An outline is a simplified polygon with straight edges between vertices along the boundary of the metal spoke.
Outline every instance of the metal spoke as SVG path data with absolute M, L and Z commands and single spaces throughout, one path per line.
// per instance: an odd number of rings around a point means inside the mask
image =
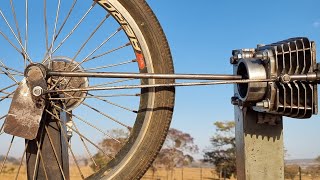
M 1 73 L 5 74 L 7 76 L 12 80 L 17 83 L 19 82 L 12 76 L 12 75 L 7 72 L 9 71 L 4 71 L 1 69 L 0 68 Z
M 22 42 L 21 34 L 18 23 L 16 15 L 14 6 L 13 1 L 14 0 L 10 0 L 10 3 L 11 9 L 15 23 L 16 28 L 20 42 Z
M 1 98 L 0 97 L 0 102 L 1 102 L 6 99 L 11 97 L 14 93 L 16 91 L 14 91 L 10 94 L 8 94 L 8 95 Z
M 95 166 L 97 167 L 98 166 L 95 161 L 90 151 L 89 150 L 89 149 L 84 140 L 80 135 L 79 137 L 84 146 L 86 151 L 89 156 L 89 157 L 92 161 Z M 77 126 L 76 126 L 75 122 L 73 122 L 73 126 L 75 127 L 78 132 L 79 130 Z
M 132 128 L 128 126 L 112 117 L 102 112 L 95 108 L 84 102 L 82 102 L 83 105 L 102 115 L 107 118 L 117 123 L 122 126 L 128 128 L 126 129 L 130 129 Z
M 13 98 L 13 95 L 8 97 L 2 96 L 0 96 L 0 98 L 10 99 Z
M 33 177 L 32 179 L 35 180 L 37 168 L 39 161 L 39 157 L 40 159 L 41 160 L 44 171 L 45 176 L 47 180 L 48 180 L 47 172 L 45 166 L 45 164 L 43 160 L 42 154 L 40 148 L 41 150 L 41 147 L 38 141 L 39 140 L 34 140 L 36 141 L 37 149 L 36 160 L 34 168 Z M 43 135 L 44 127 L 46 125 L 42 125 L 44 126 L 41 129 L 40 136 L 40 140 L 42 139 L 44 134 Z
M 62 108 L 61 108 L 53 103 L 51 103 L 54 107 L 60 111 L 63 111 L 79 120 L 90 126 L 100 132 L 104 135 L 114 140 L 119 143 L 121 142 L 110 135 L 106 133 L 102 130 L 94 125 L 85 120 L 83 120 L 85 119 L 79 116 L 69 112 Z
M 126 43 L 126 44 L 121 46 L 117 48 L 115 48 L 99 55 L 89 58 L 84 61 L 85 62 L 92 61 L 90 60 L 96 59 L 111 53 L 121 49 L 125 47 L 127 47 L 131 45 L 131 43 Z
M 36 141 L 37 149 L 36 158 L 34 167 L 33 178 L 32 179 L 34 180 L 35 179 L 35 175 L 38 168 L 37 168 L 39 161 L 40 152 L 40 148 L 39 144 L 37 140 L 34 141 Z M 41 138 L 39 139 L 42 139 L 43 133 L 44 126 L 43 128 L 42 126 L 41 131 L 41 135 L 40 133 Z
M 0 120 L 4 119 L 7 115 L 7 114 L 1 117 L 0 116 Z
M 20 43 L 19 39 L 16 34 L 13 30 L 11 26 L 4 15 L 2 11 L 3 10 L 0 10 L 0 14 L 4 20 L 14 36 L 15 36 L 15 38 L 18 42 L 20 46 L 24 53 L 22 54 L 26 56 L 27 56 L 27 60 L 31 63 L 32 63 L 32 61 L 30 57 L 26 51 L 26 50 L 23 46 L 21 42 Z
M 49 49 L 48 31 L 48 27 L 47 18 L 47 0 L 44 0 L 44 19 L 45 33 L 46 47 L 47 53 L 46 53 L 47 55 L 50 50 Z
M 50 60 L 52 56 L 52 49 L 54 44 L 56 32 L 57 26 L 58 21 L 59 17 L 60 8 L 61 0 L 58 0 L 58 5 L 56 13 L 56 17 L 55 20 L 53 33 L 52 37 L 52 41 L 50 46 L 49 55 Z
M 109 68 L 123 65 L 133 63 L 138 61 L 135 59 L 133 60 L 127 61 L 115 64 L 111 64 L 109 65 L 103 66 L 92 68 L 85 69 L 84 71 L 89 71 L 101 69 L 105 69 Z
M 28 146 L 29 139 L 28 141 L 27 139 L 24 151 L 20 161 L 19 165 L 15 179 L 17 180 L 20 172 L 20 170 L 22 166 L 24 158 L 25 157 Z
M 114 157 L 105 153 L 98 145 L 94 143 L 78 131 L 73 128 L 72 127 L 67 125 L 65 122 L 61 121 L 59 117 L 56 115 L 55 115 L 49 111 L 47 110 L 45 111 L 48 113 L 57 120 L 58 120 L 59 123 L 63 123 L 64 125 L 69 127 L 69 128 L 80 136 L 94 146 L 99 150 L 105 155 L 111 158 L 115 158 Z
M 25 11 L 26 15 L 24 16 L 26 16 L 25 25 L 25 40 L 24 47 L 26 52 L 27 52 L 28 44 L 28 32 L 29 34 L 28 30 L 29 20 L 28 5 L 28 0 L 26 0 L 25 5 Z M 26 68 L 26 55 L 24 59 L 25 66 Z
M 59 160 L 59 158 L 58 158 L 56 150 L 53 144 L 53 142 L 49 131 L 46 125 L 45 128 L 47 135 L 48 133 L 48 138 L 52 148 L 57 162 L 61 173 L 63 177 L 63 179 L 67 179 L 66 178 L 60 163 Z
M 111 15 L 109 14 L 108 13 L 104 19 L 102 19 L 102 20 L 98 25 L 93 31 L 90 35 L 82 45 L 76 53 L 72 59 L 73 60 L 69 63 L 68 64 L 67 66 L 63 68 L 64 70 L 69 68 L 73 63 L 83 49 L 91 39 L 104 23 Z M 77 66 L 71 71 L 73 71 L 79 66 Z M 60 69 L 56 71 L 62 70 L 63 69 Z
M 132 80 L 136 80 L 133 78 L 130 78 L 126 79 L 122 79 L 118 80 L 105 83 L 103 83 L 91 86 L 92 88 L 95 87 L 99 87 L 108 85 L 115 84 L 123 82 L 131 81 Z
M 17 52 L 23 56 L 24 59 L 25 57 L 25 56 L 23 52 L 17 48 L 7 36 L 0 30 L 0 33 L 7 41 Z
M 11 85 L 10 85 L 2 89 L 0 89 L 0 92 L 2 92 L 8 89 L 17 85 L 20 85 L 16 83 Z M 14 92 L 9 93 L 12 94 Z
M 79 26 L 87 16 L 94 7 L 96 4 L 96 2 L 94 2 L 88 10 L 79 21 L 75 26 L 70 32 L 59 44 L 52 52 L 52 54 L 56 52 L 64 43 L 74 32 Z
M 11 93 L 4 91 L 0 92 L 1 93 L 6 94 L 7 95 Z
M 94 50 L 86 57 L 74 67 L 71 71 L 73 71 L 77 68 L 82 64 L 87 61 L 89 57 L 93 54 L 99 49 L 106 43 L 114 36 L 120 31 L 122 30 L 122 28 L 118 28 L 116 32 L 114 33 L 109 37 Z M 70 62 L 68 66 L 63 69 L 67 69 L 72 63 L 78 55 L 79 54 L 81 50 L 91 38 L 91 35 L 89 38 L 83 45 L 75 56 L 72 60 L 72 62 Z M 57 82 L 52 86 L 54 87 L 50 89 L 52 90 L 62 79 L 59 77 Z M 103 23 L 110 15 L 109 13 L 104 20 Z M 72 79 L 73 78 L 70 78 L 67 83 L 68 85 Z M 101 23 L 96 30 L 103 24 Z M 93 36 L 95 32 L 95 30 L 93 34 L 92 32 L 92 36 Z M 115 49 L 114 51 L 116 51 Z
M 115 103 L 105 99 L 99 97 L 95 97 L 95 98 L 100 100 L 109 104 L 120 108 L 134 113 L 138 113 L 138 111 L 137 110 L 133 110 L 128 108 Z M 88 95 L 94 97 L 94 95 L 90 93 L 88 93 Z
M 109 40 L 113 38 L 111 37 L 113 37 L 119 32 L 122 30 L 122 27 L 119 28 L 105 40 L 97 47 L 90 53 L 80 62 L 78 63 L 77 67 L 84 63 L 84 62 L 88 61 L 89 58 L 97 51 L 108 42 L 111 41 Z
M 2 163 L 1 170 L 0 169 L 0 174 L 3 172 L 5 165 L 6 162 L 11 149 L 13 144 L 13 142 L 15 138 L 15 136 L 12 136 L 12 137 L 8 150 L 4 159 Z
M 8 70 L 10 70 L 17 73 L 21 75 L 24 75 L 24 73 L 20 71 L 14 69 L 7 66 L 4 66 L 0 64 L 0 67 L 2 67 Z
M 15 73 L 11 73 L 11 75 L 16 76 L 24 76 L 21 74 Z M 6 74 L 5 72 L 0 72 L 1 75 Z
M 72 154 L 73 159 L 75 163 L 82 178 L 83 180 L 84 178 L 84 176 L 82 172 L 76 159 L 70 144 L 68 143 L 68 139 L 66 134 L 65 131 L 62 130 L 63 138 L 64 139 L 66 144 L 67 144 L 71 154 Z M 51 113 L 51 112 L 46 109 L 46 111 L 50 114 L 52 114 L 50 115 L 58 120 L 57 124 L 59 128 L 60 126 L 60 129 L 62 129 L 62 125 L 61 122 L 65 123 L 63 124 L 66 125 L 65 122 L 61 121 L 58 117 L 57 119 L 58 116 L 57 111 L 54 110 L 55 115 Z
M 103 24 L 103 23 L 112 15 L 108 14 L 107 15 L 99 24 L 90 35 L 87 39 L 82 45 L 78 51 L 77 52 L 72 59 L 72 60 L 69 64 L 65 69 L 68 69 L 75 60 L 80 53 L 90 40 L 94 35 L 100 28 Z M 73 71 L 79 66 L 77 66 L 73 68 L 72 71 Z
M 6 74 L 4 75 L 6 75 L 16 83 L 18 84 L 18 81 L 13 77 L 15 76 L 11 76 L 13 75 L 8 71 L 9 70 L 4 67 L 6 67 L 4 63 L 0 60 L 0 63 L 2 66 L 6 71 L 0 70 Z
M 93 94 L 89 93 L 86 94 L 90 95 L 86 97 L 94 97 L 99 100 L 100 100 L 109 104 L 120 108 L 134 113 L 138 113 L 138 111 L 134 110 L 128 108 L 112 102 L 108 100 L 104 99 L 100 97 L 94 96 Z M 72 98 L 73 98 L 73 96 L 69 94 L 65 94 L 68 96 Z M 75 88 L 71 86 L 70 86 L 70 88 Z
M 49 58 L 47 58 L 47 56 L 49 52 L 53 47 L 54 44 L 62 31 L 62 29 L 63 29 L 71 14 L 77 2 L 77 0 L 74 0 L 72 5 L 68 13 L 59 29 L 54 38 L 53 42 L 50 46 L 48 49 L 47 47 L 47 49 L 44 60 L 42 62 L 43 65 L 47 60 L 49 60 Z
M 39 151 L 39 156 L 42 164 L 43 170 L 44 168 L 44 173 L 47 180 L 48 180 L 48 177 L 47 172 L 45 166 L 45 164 L 43 158 L 42 153 L 43 152 Z M 36 142 L 38 149 L 40 146 L 39 142 L 37 140 Z M 35 180 L 35 173 L 33 179 Z
M 62 24 L 58 31 L 59 32 L 55 35 L 54 39 L 54 43 L 55 41 L 58 37 L 62 30 L 69 18 L 77 2 L 77 0 L 74 0 L 72 5 L 69 11 Z
M 1 127 L 0 130 L 0 134 L 1 136 L 3 132 L 2 131 L 4 127 L 5 123 L 6 122 L 4 122 Z
M 89 150 L 89 149 L 85 142 L 83 138 L 79 136 L 80 139 L 84 146 L 86 151 L 89 156 L 89 157 L 92 161 L 97 168 L 97 165 L 90 151 Z M 73 123 L 72 123 L 74 127 L 75 127 L 77 131 L 79 131 L 78 126 L 77 128 L 76 124 L 72 119 L 71 117 L 71 119 Z M 63 106 L 66 107 L 65 103 L 63 103 Z M 65 112 L 67 112 L 66 110 Z

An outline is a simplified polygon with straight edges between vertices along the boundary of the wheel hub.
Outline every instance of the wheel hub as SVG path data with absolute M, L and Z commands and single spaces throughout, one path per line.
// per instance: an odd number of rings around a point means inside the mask
M 89 86 L 89 81 L 87 77 L 63 77 L 53 76 L 48 79 L 48 88 L 53 88 L 57 90 L 65 89 L 80 88 L 85 88 Z M 45 65 L 49 70 L 54 71 L 68 71 L 83 72 L 84 70 L 78 63 L 67 57 L 54 57 L 53 59 L 46 64 Z M 74 109 L 80 105 L 84 100 L 88 93 L 84 92 L 68 92 L 70 93 L 56 94 L 52 94 L 52 96 L 57 96 L 61 98 L 66 98 L 65 102 L 64 102 L 66 111 L 70 111 Z

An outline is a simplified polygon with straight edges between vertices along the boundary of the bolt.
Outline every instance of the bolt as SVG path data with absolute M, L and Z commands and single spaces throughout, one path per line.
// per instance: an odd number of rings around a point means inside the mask
M 281 82 L 286 84 L 290 82 L 291 78 L 290 75 L 286 74 L 282 75 L 280 78 Z
M 267 108 L 265 109 L 269 108 L 269 104 L 270 104 L 269 100 L 263 100 L 263 101 L 256 103 L 256 107 Z
M 236 64 L 237 62 L 237 61 L 234 57 L 230 57 L 230 64 Z
M 231 104 L 234 105 L 238 105 L 238 100 L 239 98 L 235 96 L 231 97 Z
M 38 86 L 36 86 L 35 88 L 34 86 L 32 93 L 33 91 L 33 95 L 37 97 L 41 95 L 42 95 L 43 91 L 42 87 Z
M 231 98 L 231 104 L 237 106 L 242 106 L 243 104 L 243 103 L 238 97 L 234 96 Z

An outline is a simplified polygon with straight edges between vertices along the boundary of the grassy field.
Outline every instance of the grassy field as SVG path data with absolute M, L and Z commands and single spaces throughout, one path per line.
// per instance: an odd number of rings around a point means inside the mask
M 145 180 L 219 180 L 218 176 L 212 168 L 176 168 L 172 170 L 174 171 L 168 171 L 164 169 L 159 169 L 155 171 L 154 172 L 150 170 L 146 173 L 142 179 Z M 4 170 L 2 174 L 0 176 L 0 180 L 8 180 L 15 179 L 17 173 L 18 167 L 18 166 L 11 165 L 7 165 Z M 73 180 L 81 180 L 81 175 L 80 177 L 79 172 L 76 166 L 72 166 L 71 168 L 70 175 L 70 179 Z M 93 172 L 90 167 L 86 166 L 81 166 L 81 170 L 85 177 L 93 173 Z M 22 167 L 20 171 L 19 175 L 17 179 L 20 180 L 26 180 L 26 168 Z M 311 180 L 311 177 L 307 176 L 302 177 L 303 180 Z M 298 176 L 294 179 L 298 180 Z M 233 177 L 231 180 L 235 180 Z
M 159 180 L 192 180 L 201 179 L 205 180 L 214 179 L 218 179 L 218 177 L 215 173 L 213 169 L 207 168 L 176 168 L 172 170 L 174 171 L 168 171 L 164 169 L 158 169 L 158 170 L 154 172 L 150 170 L 148 171 L 142 179 L 147 180 L 152 180 L 150 179 Z M 4 170 L 4 171 L 5 172 L 0 175 L 0 179 L 7 180 L 15 179 L 18 170 L 18 166 L 11 165 L 7 165 Z M 76 180 L 81 179 L 81 177 L 78 170 L 76 166 L 72 166 L 71 169 L 70 173 L 70 177 L 72 180 Z M 86 166 L 81 166 L 81 170 L 85 177 L 93 173 L 93 172 L 90 167 Z M 19 180 L 26 180 L 26 168 L 22 167 L 19 174 L 18 179 Z

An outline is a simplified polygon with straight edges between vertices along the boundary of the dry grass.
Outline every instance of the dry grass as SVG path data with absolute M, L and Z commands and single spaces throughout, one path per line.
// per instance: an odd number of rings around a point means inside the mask
M 12 165 L 6 165 L 5 171 L 0 176 L 0 180 L 8 180 L 15 179 L 18 170 L 18 166 Z M 80 180 L 82 179 L 80 175 L 79 171 L 76 166 L 71 166 L 70 177 L 71 180 Z M 81 169 L 82 174 L 83 172 L 84 177 L 86 177 L 92 174 L 93 172 L 91 168 L 87 166 L 82 166 Z M 27 180 L 26 173 L 26 167 L 24 166 L 22 166 L 18 178 L 18 180 Z
M 183 180 L 200 179 L 206 180 L 213 179 L 217 179 L 218 177 L 215 173 L 213 169 L 207 168 L 176 168 L 172 171 L 168 171 L 164 169 L 159 169 L 153 173 L 150 169 L 142 179 L 147 180 L 153 179 L 156 180 L 172 180 L 177 179 L 175 180 L 185 179 Z M 19 166 L 11 165 L 6 165 L 5 172 L 0 175 L 0 179 L 8 180 L 15 179 L 17 173 L 18 167 Z M 71 180 L 80 180 L 81 178 L 79 171 L 76 166 L 71 166 L 70 177 Z M 93 173 L 93 172 L 90 167 L 86 166 L 81 166 L 81 170 L 85 177 L 86 177 Z M 26 180 L 26 167 L 23 166 L 20 171 L 18 178 L 18 180 Z
M 214 170 L 215 169 L 209 168 L 176 168 L 172 170 L 160 169 L 156 169 L 158 170 L 154 172 L 151 170 L 149 170 L 142 179 L 145 180 L 193 180 L 209 180 L 220 179 Z
M 218 176 L 212 168 L 176 168 L 172 170 L 174 171 L 168 171 L 164 169 L 158 169 L 158 170 L 154 172 L 150 170 L 146 173 L 142 180 L 219 180 Z M 19 166 L 13 165 L 6 165 L 6 166 L 3 172 L 5 172 L 0 175 L 0 180 L 8 180 L 15 179 L 17 173 L 18 167 Z M 70 177 L 71 180 L 80 180 L 82 179 L 76 166 L 71 166 Z M 90 167 L 86 166 L 81 166 L 81 170 L 85 177 L 86 177 L 93 173 L 93 172 Z M 27 180 L 26 175 L 26 168 L 22 167 L 19 174 L 18 179 L 19 180 Z M 305 180 L 311 180 L 311 177 L 307 176 L 303 176 L 302 179 Z M 294 179 L 298 180 L 298 176 Z M 231 180 L 235 180 L 233 177 Z

